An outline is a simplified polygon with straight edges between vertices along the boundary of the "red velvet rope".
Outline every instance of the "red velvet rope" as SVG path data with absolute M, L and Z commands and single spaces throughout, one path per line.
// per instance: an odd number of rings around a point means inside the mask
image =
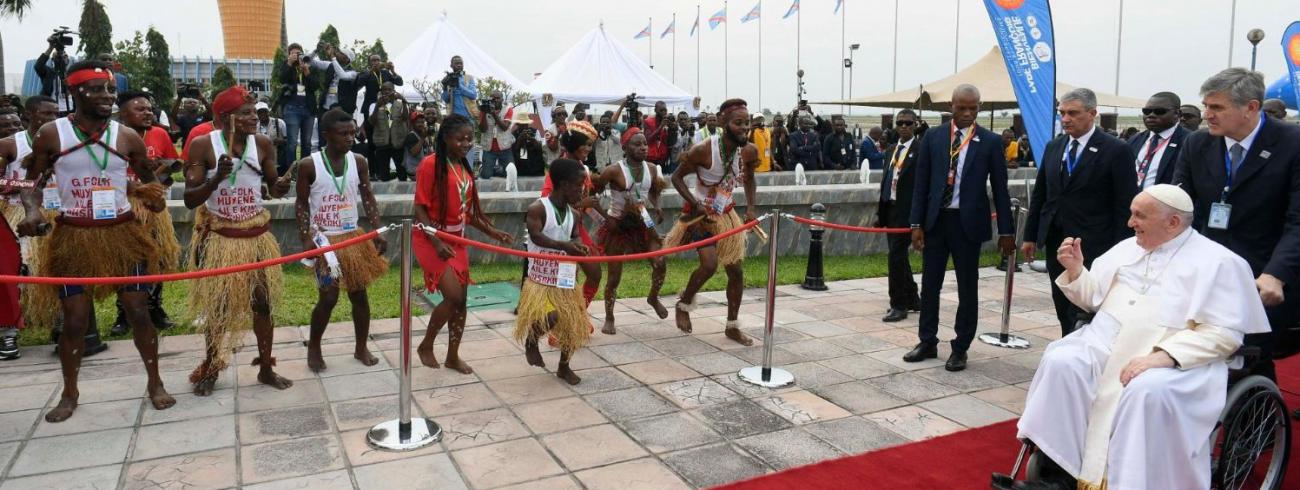
M 0 275 L 0 283 L 14 283 L 60 285 L 105 285 L 146 284 L 194 279 L 250 271 L 296 261 L 354 245 L 374 238 L 382 232 L 388 231 L 386 227 L 332 245 L 264 261 L 216 269 L 143 276 L 92 278 L 73 278 Z
M 431 228 L 422 228 L 427 232 L 441 240 L 461 245 L 473 247 L 492 252 L 519 257 L 570 262 L 623 262 L 649 259 L 695 249 L 715 243 L 726 238 L 745 231 L 758 225 L 759 220 L 753 220 L 741 226 L 706 239 L 684 245 L 651 252 L 614 256 L 575 256 L 533 253 L 480 242 L 456 235 L 438 231 Z
M 820 221 L 792 215 L 786 215 L 792 220 L 798 223 L 813 226 L 818 226 L 830 229 L 845 231 L 868 233 L 879 233 L 894 234 L 911 233 L 910 228 L 890 228 L 868 227 L 861 227 Z

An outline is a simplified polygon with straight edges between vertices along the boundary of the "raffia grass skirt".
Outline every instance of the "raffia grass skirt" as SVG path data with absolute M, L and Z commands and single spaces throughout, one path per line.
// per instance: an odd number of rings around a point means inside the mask
M 156 213 L 146 208 L 142 199 L 136 195 L 132 194 L 127 197 L 133 209 L 149 234 L 157 245 L 158 251 L 156 266 L 159 273 L 173 273 L 179 270 L 181 251 L 181 246 L 176 235 L 170 212 L 166 209 Z
M 677 220 L 672 228 L 665 237 L 663 247 L 670 248 L 697 242 L 740 227 L 744 225 L 742 218 L 733 209 L 726 213 L 714 216 L 708 216 L 696 223 L 689 225 L 683 220 L 686 216 Z M 724 266 L 739 263 L 744 259 L 746 247 L 746 233 L 739 233 L 721 240 L 714 245 L 717 251 L 719 264 Z
M 361 243 L 340 249 L 334 251 L 342 274 L 338 281 L 343 291 L 354 292 L 365 289 L 376 280 L 387 273 L 389 264 L 385 257 L 379 253 L 372 240 L 368 240 Z M 361 230 L 327 237 L 332 245 L 363 235 Z
M 197 330 L 206 336 L 209 357 L 213 360 L 206 368 L 211 372 L 219 372 L 227 367 L 231 353 L 240 346 L 243 332 L 251 328 L 253 319 L 252 304 L 256 293 L 264 293 L 268 305 L 275 305 L 281 296 L 283 285 L 281 267 L 277 265 L 250 271 L 202 278 L 193 280 L 189 297 L 189 311 L 196 321 Z M 253 238 L 231 238 L 220 235 L 211 230 L 256 228 L 267 225 L 271 214 L 265 210 L 254 218 L 240 222 L 225 220 L 211 215 L 203 206 L 196 209 L 194 238 L 188 256 L 196 258 L 196 270 L 209 270 L 257 262 L 280 257 L 280 249 L 274 237 L 269 231 Z
M 57 291 L 50 287 L 44 287 L 36 285 L 25 284 L 20 285 L 24 322 L 27 327 L 40 327 L 51 328 L 58 309 Z M 22 263 L 27 265 L 29 271 L 33 274 L 39 273 L 41 261 L 40 250 L 46 239 L 43 235 L 36 237 L 18 237 L 22 258 Z M 0 200 L 0 214 L 17 237 L 17 226 L 26 216 L 24 205 L 12 204 L 5 200 Z M 53 223 L 58 215 L 58 211 L 41 209 L 47 222 Z M 45 292 L 38 291 L 45 288 Z
M 584 300 L 579 289 L 564 289 L 540 284 L 526 278 L 521 291 L 514 333 L 514 338 L 521 343 L 525 342 L 533 332 L 545 333 L 549 314 L 553 312 L 557 315 L 556 325 L 549 331 L 555 342 L 555 346 L 564 352 L 574 352 L 588 343 L 591 333 L 591 326 L 587 319 L 587 314 Z

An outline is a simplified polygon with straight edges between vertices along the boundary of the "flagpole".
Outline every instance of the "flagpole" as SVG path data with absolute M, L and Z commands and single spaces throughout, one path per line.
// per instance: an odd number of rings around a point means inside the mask
M 647 28 L 649 31 L 649 35 L 647 36 L 648 44 L 648 63 L 652 71 L 654 69 L 653 58 L 653 18 L 649 17 Z
M 698 96 L 702 95 L 702 92 L 700 78 L 700 46 L 702 34 L 699 30 L 699 24 L 701 12 L 699 4 L 697 4 L 697 17 L 696 24 L 693 28 L 697 42 L 697 69 L 696 71 L 697 77 L 696 91 Z
M 724 30 L 724 99 L 729 98 L 729 26 L 726 24 L 730 24 L 726 21 L 727 14 L 728 2 L 724 0 L 723 18 Z
M 961 0 L 956 0 L 956 23 L 955 30 L 953 71 L 955 74 L 958 70 L 958 55 L 960 43 L 960 12 Z
M 672 18 L 672 22 L 671 25 L 673 29 L 672 36 L 672 53 L 671 64 L 672 72 L 671 76 L 673 84 L 675 85 L 675 55 L 676 51 L 675 46 L 675 21 L 676 15 L 674 11 Z
M 841 55 L 840 59 L 841 71 L 841 92 L 840 99 L 844 101 L 845 76 L 845 67 L 843 65 L 843 61 L 845 58 L 844 49 L 845 51 L 845 39 L 846 25 L 845 21 L 846 17 L 844 9 L 846 8 L 842 1 L 840 4 L 841 28 Z M 845 113 L 845 106 L 841 104 L 841 113 Z
M 898 38 L 899 0 L 895 0 L 894 11 L 893 48 L 892 65 L 892 77 L 891 92 L 897 92 L 897 64 Z
M 758 1 L 760 15 L 758 19 L 759 23 L 758 28 L 758 97 L 758 109 L 760 113 L 762 109 L 762 49 L 762 25 L 763 19 L 761 7 L 761 0 Z

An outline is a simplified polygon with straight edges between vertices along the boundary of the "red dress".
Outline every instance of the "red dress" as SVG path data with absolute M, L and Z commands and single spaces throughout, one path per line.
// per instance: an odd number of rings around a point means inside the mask
M 464 236 L 465 221 L 469 208 L 467 204 L 462 212 L 462 191 L 467 201 L 475 194 L 473 177 L 469 172 L 458 166 L 449 167 L 445 182 L 437 182 L 436 155 L 430 154 L 421 161 L 416 172 L 416 187 L 414 204 L 425 208 L 434 227 L 443 232 Z M 437 253 L 431 238 L 421 230 L 415 229 L 413 233 L 413 252 L 423 271 L 426 289 L 431 292 L 436 290 L 443 274 L 449 266 L 462 285 L 470 284 L 468 250 L 464 245 L 445 242 L 453 248 L 455 256 L 448 260 L 443 260 Z M 437 185 L 446 185 L 446 207 L 438 202 Z
M 23 318 L 18 285 L 14 283 L 0 284 L 0 327 L 23 327 Z M 20 275 L 21 257 L 19 245 L 15 236 L 7 224 L 0 223 L 0 275 Z

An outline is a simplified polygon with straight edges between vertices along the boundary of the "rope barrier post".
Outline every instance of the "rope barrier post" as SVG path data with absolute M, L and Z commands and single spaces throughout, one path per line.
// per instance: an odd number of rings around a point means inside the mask
M 369 430 L 367 437 L 368 443 L 374 448 L 392 451 L 412 451 L 440 441 L 442 437 L 442 428 L 431 420 L 421 417 L 411 419 L 411 314 L 412 232 L 412 220 L 407 219 L 402 222 L 400 230 L 401 254 L 400 285 L 400 327 L 399 418 L 380 423 Z
M 825 230 L 822 226 L 809 225 L 810 237 L 809 251 L 804 282 L 800 285 L 803 289 L 815 291 L 824 291 L 828 289 L 824 282 L 823 251 L 823 237 Z M 826 206 L 821 203 L 813 203 L 810 208 L 810 218 L 819 222 L 825 222 Z
M 1005 276 L 1002 314 L 1000 333 L 987 332 L 979 335 L 979 339 L 984 343 L 1000 347 L 1016 349 L 1026 349 L 1030 347 L 1030 343 L 1027 339 L 1009 333 L 1010 313 L 1015 273 L 1019 267 L 1007 267 Z M 1018 264 L 1018 247 L 1020 243 L 1022 227 L 1017 224 L 1022 211 L 1020 200 L 1012 197 L 1012 222 L 1016 229 L 1016 246 L 1009 257 L 1011 264 Z
M 774 210 L 771 215 L 770 234 L 768 242 L 769 248 L 768 281 L 766 295 L 766 317 L 763 344 L 763 361 L 761 366 L 753 366 L 744 368 L 739 371 L 738 375 L 741 380 L 753 384 L 769 388 L 777 388 L 789 385 L 794 382 L 794 376 L 786 370 L 772 367 L 771 359 L 774 340 L 774 320 L 777 277 L 777 260 L 778 226 L 781 216 L 779 210 Z

